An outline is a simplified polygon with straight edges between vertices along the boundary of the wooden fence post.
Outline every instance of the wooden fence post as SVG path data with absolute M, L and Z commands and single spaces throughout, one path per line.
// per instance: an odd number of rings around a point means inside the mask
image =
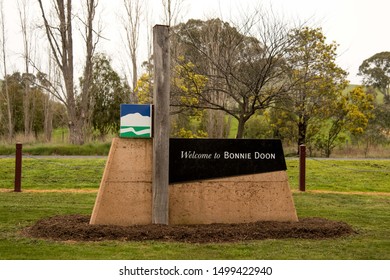
M 22 167 L 22 145 L 21 143 L 17 143 L 16 145 L 15 162 L 15 175 L 14 188 L 14 192 L 21 192 L 21 185 Z
M 305 192 L 306 188 L 306 146 L 304 145 L 300 145 L 299 148 L 299 190 L 303 192 Z
M 153 97 L 154 109 L 153 158 L 152 205 L 152 224 L 168 224 L 169 212 L 169 135 L 170 131 L 169 124 L 170 79 L 170 55 L 169 32 L 169 26 L 157 25 L 153 29 L 153 45 L 154 67 L 154 82 Z

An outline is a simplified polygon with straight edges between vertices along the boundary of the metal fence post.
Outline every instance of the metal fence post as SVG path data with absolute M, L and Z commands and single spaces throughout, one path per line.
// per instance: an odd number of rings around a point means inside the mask
M 15 175 L 14 188 L 14 192 L 21 192 L 21 183 L 22 165 L 22 145 L 21 143 L 17 143 L 16 145 L 15 164 Z
M 299 190 L 303 192 L 305 192 L 306 188 L 306 146 L 304 145 L 300 145 L 299 148 Z

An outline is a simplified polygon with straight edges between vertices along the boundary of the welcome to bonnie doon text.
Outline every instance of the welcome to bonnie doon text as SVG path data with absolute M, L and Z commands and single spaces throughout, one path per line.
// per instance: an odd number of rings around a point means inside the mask
M 276 154 L 274 153 L 264 153 L 258 152 L 250 153 L 252 152 L 244 153 L 236 153 L 225 151 L 222 154 L 223 155 L 223 159 L 245 159 L 249 160 L 256 159 L 267 160 L 276 159 Z M 181 151 L 181 158 L 184 159 L 218 159 L 222 158 L 220 153 L 198 153 L 195 151 Z

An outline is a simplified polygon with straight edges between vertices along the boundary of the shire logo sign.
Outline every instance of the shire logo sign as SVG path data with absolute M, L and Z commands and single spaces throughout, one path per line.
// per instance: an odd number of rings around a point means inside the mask
M 120 111 L 120 137 L 125 138 L 151 138 L 152 124 L 152 105 L 136 104 L 121 104 Z
M 280 140 L 262 139 L 170 139 L 169 164 L 169 179 L 170 183 L 176 183 L 190 181 L 219 178 L 233 176 L 245 175 L 278 171 L 283 171 L 287 169 L 281 142 Z

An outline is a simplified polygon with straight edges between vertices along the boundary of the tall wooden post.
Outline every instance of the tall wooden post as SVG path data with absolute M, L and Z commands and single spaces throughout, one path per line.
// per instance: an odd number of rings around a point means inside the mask
M 16 145 L 15 164 L 15 175 L 14 188 L 14 192 L 21 192 L 21 184 L 22 166 L 22 145 L 21 143 L 17 143 Z
M 169 135 L 170 131 L 169 124 L 170 79 L 170 55 L 169 32 L 169 26 L 157 25 L 153 29 L 153 45 L 154 67 L 154 87 L 153 96 L 154 108 L 153 159 L 153 171 L 152 192 L 153 196 L 152 203 L 152 224 L 168 224 L 169 204 Z
M 299 190 L 303 192 L 305 192 L 306 188 L 306 146 L 304 145 L 300 145 L 299 148 Z

